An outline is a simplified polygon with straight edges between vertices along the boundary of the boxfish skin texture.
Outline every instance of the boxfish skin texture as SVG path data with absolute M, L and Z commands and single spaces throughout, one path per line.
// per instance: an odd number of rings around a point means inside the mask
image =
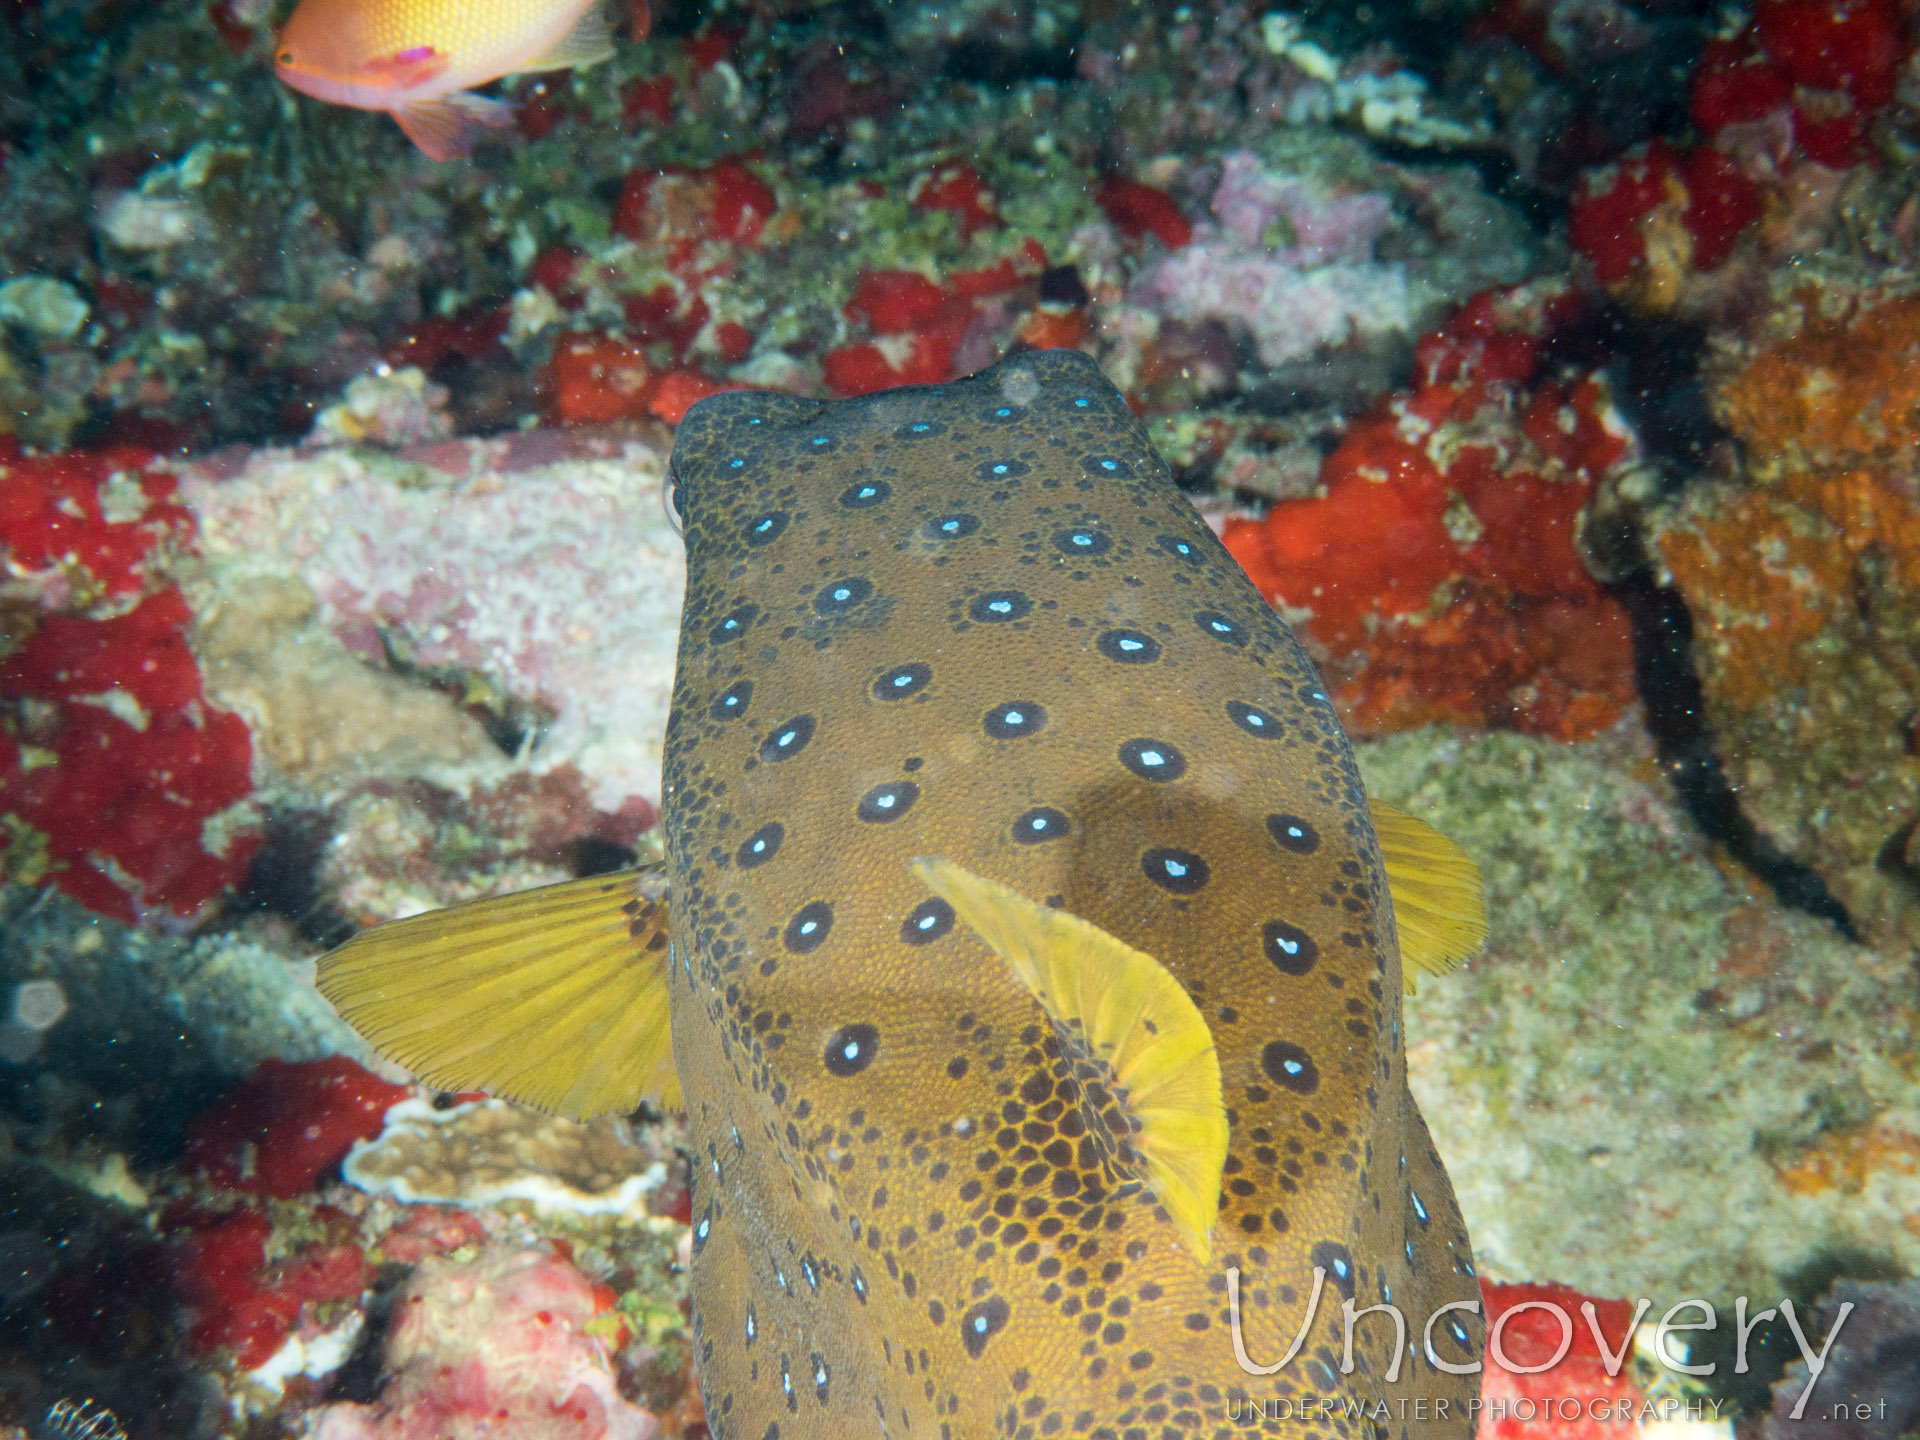
M 1046 350 L 1014 355 L 971 379 L 829 403 L 744 391 L 703 399 L 680 426 L 671 468 L 688 544 L 688 582 L 663 780 L 672 910 L 672 1040 L 694 1141 L 692 1296 L 697 1367 L 714 1435 L 745 1440 L 864 1436 L 1470 1436 L 1479 1377 L 1437 1370 L 1420 1339 L 1435 1308 L 1479 1298 L 1462 1217 L 1405 1079 L 1401 965 L 1381 857 L 1354 757 L 1311 661 L 1176 488 L 1135 415 L 1085 355 Z M 1132 1124 L 1124 1095 L 1100 1087 L 1010 969 L 908 867 L 939 855 L 1039 902 L 1065 909 L 1158 959 L 1186 989 L 1215 1038 L 1230 1136 L 1211 1260 L 1202 1264 L 1115 1151 Z M 1313 1326 L 1296 1358 L 1271 1376 L 1242 1368 L 1230 1332 L 1229 1271 L 1237 1272 L 1244 1354 L 1271 1366 L 1302 1328 L 1317 1266 L 1325 1277 Z M 1460 1366 L 1480 1357 L 1480 1317 L 1458 1308 L 1430 1327 L 1437 1358 Z M 1351 1372 L 1341 1374 L 1342 1300 L 1400 1310 L 1410 1350 L 1393 1382 L 1394 1324 L 1385 1312 L 1358 1319 Z

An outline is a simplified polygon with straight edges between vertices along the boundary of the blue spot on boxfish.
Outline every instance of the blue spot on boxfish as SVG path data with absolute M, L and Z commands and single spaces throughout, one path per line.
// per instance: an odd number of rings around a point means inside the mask
M 709 712 L 714 719 L 723 721 L 735 719 L 746 713 L 753 693 L 753 681 L 741 680 L 728 687 L 714 701 Z
M 876 1027 L 866 1023 L 854 1023 L 842 1027 L 830 1037 L 824 1049 L 823 1060 L 829 1073 L 842 1078 L 859 1073 L 869 1066 L 877 1053 L 878 1033 Z
M 1204 888 L 1210 879 L 1210 868 L 1200 856 L 1185 850 L 1169 847 L 1155 847 L 1142 854 L 1141 867 L 1148 879 L 1161 888 L 1177 895 L 1191 895 Z
M 801 715 L 776 728 L 761 744 L 759 752 L 761 760 L 772 762 L 787 759 L 799 753 L 810 741 L 815 731 L 815 719 L 810 715 Z
M 1237 647 L 1245 647 L 1249 638 L 1245 629 L 1228 617 L 1217 612 L 1203 611 L 1195 616 L 1196 622 L 1203 633 Z
M 1320 840 L 1316 829 L 1301 817 L 1287 812 L 1266 816 L 1266 828 L 1276 843 L 1289 852 L 1300 854 L 1311 854 L 1318 848 Z
M 871 823 L 883 823 L 897 819 L 913 806 L 919 795 L 919 787 L 912 782 L 902 781 L 880 785 L 870 790 L 859 801 L 856 813 L 861 820 Z
M 1318 958 L 1317 943 L 1302 930 L 1285 921 L 1276 919 L 1266 922 L 1262 931 L 1263 952 L 1278 970 L 1290 976 L 1302 976 L 1312 970 Z
M 758 546 L 770 543 L 784 533 L 790 522 L 790 516 L 787 512 L 781 511 L 760 516 L 748 522 L 745 531 L 745 538 L 749 545 Z
M 1129 629 L 1112 629 L 1104 632 L 1096 639 L 1096 649 L 1107 659 L 1124 664 L 1143 664 L 1155 662 L 1162 652 L 1158 641 L 1140 631 Z
M 897 700 L 917 694 L 930 683 L 932 673 L 930 667 L 921 662 L 910 662 L 895 667 L 885 672 L 874 682 L 871 693 L 879 700 Z
M 1295 1093 L 1310 1094 L 1317 1090 L 1319 1078 L 1316 1065 L 1306 1051 L 1296 1044 L 1283 1040 L 1272 1040 L 1263 1048 L 1261 1058 L 1262 1070 L 1273 1082 Z
M 982 463 L 974 472 L 977 478 L 984 480 L 997 480 L 1018 478 L 1029 473 L 1030 467 L 1021 461 L 1009 459 L 1004 459 Z
M 735 864 L 742 869 L 752 869 L 771 859 L 784 841 L 784 828 L 779 822 L 772 822 L 763 826 L 742 842 L 735 855 Z
M 930 540 L 943 540 L 963 538 L 979 531 L 981 521 L 971 514 L 951 514 L 928 521 L 922 528 L 923 535 Z
M 1234 724 L 1248 733 L 1263 738 L 1279 738 L 1283 731 L 1282 723 L 1271 712 L 1243 702 L 1231 701 L 1226 704 L 1226 712 Z
M 1088 528 L 1056 531 L 1051 538 L 1054 546 L 1064 554 L 1073 555 L 1096 556 L 1105 554 L 1112 549 L 1112 540 L 1100 531 Z
M 1123 743 L 1118 752 L 1121 762 L 1133 773 L 1141 778 L 1153 781 L 1172 781 L 1181 777 L 1187 768 L 1184 756 L 1175 748 L 1163 742 L 1150 739 L 1138 738 Z
M 883 503 L 892 496 L 891 486 L 883 481 L 869 481 L 852 485 L 840 495 L 840 505 L 852 509 L 865 508 Z
M 866 601 L 873 593 L 872 583 L 861 577 L 850 577 L 827 585 L 814 598 L 813 605 L 816 612 L 824 616 L 845 614 Z
M 1044 708 L 1031 702 L 1009 701 L 997 706 L 984 717 L 983 726 L 989 737 L 997 739 L 1022 738 L 1037 733 L 1046 724 L 1047 714 Z
M 1003 623 L 1020 620 L 1031 612 L 1031 602 L 1022 592 L 1010 590 L 988 591 L 975 598 L 968 607 L 969 618 L 981 623 Z
M 926 944 L 945 936 L 953 929 L 956 913 L 948 902 L 938 896 L 922 902 L 910 912 L 901 926 L 900 937 L 903 942 L 912 945 Z
M 719 620 L 709 631 L 709 641 L 713 644 L 725 643 L 743 638 L 759 614 L 759 608 L 752 604 L 746 604 L 738 607 Z
M 1029 810 L 1016 819 L 1013 828 L 1013 839 L 1019 844 L 1034 844 L 1062 837 L 1069 832 L 1068 816 L 1054 807 L 1040 806 Z

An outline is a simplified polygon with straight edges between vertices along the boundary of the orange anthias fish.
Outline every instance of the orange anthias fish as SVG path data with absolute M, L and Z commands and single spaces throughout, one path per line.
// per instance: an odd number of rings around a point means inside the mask
M 469 93 L 473 88 L 512 73 L 566 69 L 607 59 L 613 52 L 609 25 L 600 0 L 301 0 L 276 42 L 275 71 L 293 89 L 329 102 L 391 113 L 411 140 L 432 159 L 443 160 L 470 153 L 475 127 L 513 124 L 513 110 L 507 103 Z

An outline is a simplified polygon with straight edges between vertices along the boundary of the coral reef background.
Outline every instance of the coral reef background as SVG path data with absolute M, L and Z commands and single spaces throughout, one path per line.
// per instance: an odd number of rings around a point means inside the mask
M 366 923 L 656 857 L 659 756 L 683 574 L 659 491 L 673 425 L 697 397 L 734 384 L 837 397 L 972 372 L 1018 345 L 1085 348 L 1146 418 L 1183 489 L 1324 667 L 1373 789 L 1454 835 L 1484 867 L 1493 935 L 1485 955 L 1408 1002 L 1409 1068 L 1479 1248 L 1490 1310 L 1590 1295 L 1618 1334 L 1638 1297 L 1791 1298 L 1825 1331 L 1841 1302 L 1861 1307 L 1833 1373 L 1889 1402 L 1875 1438 L 1912 1427 L 1913 1276 L 1920 1267 L 1920 1086 L 1915 1025 L 1920 873 L 1920 22 L 1907 0 L 1389 0 L 1358 7 L 976 0 L 946 6 L 765 0 L 639 7 L 604 65 L 501 82 L 519 118 L 459 162 L 427 161 L 384 116 L 319 104 L 272 79 L 270 0 L 20 0 L 0 15 L 0 1435 L 60 1436 L 700 1436 L 685 1320 L 686 1185 L 676 1117 L 646 1113 L 580 1127 L 422 1088 L 374 1059 L 312 990 L 313 958 Z M 1500 1392 L 1722 1406 L 1688 1433 L 1812 1434 L 1774 1411 L 1807 1380 L 1777 1319 L 1736 1376 L 1721 1333 L 1694 1337 L 1702 1378 L 1641 1358 L 1613 1376 L 1589 1350 Z M 1483 1432 L 1585 1440 L 1581 1421 Z

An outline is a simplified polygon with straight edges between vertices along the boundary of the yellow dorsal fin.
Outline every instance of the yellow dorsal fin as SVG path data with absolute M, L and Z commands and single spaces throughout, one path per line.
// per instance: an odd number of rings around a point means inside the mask
M 611 26 L 602 0 L 592 0 L 587 9 L 570 30 L 551 49 L 519 68 L 525 72 L 550 71 L 590 65 L 610 58 L 614 53 Z
M 1478 950 L 1488 936 L 1479 866 L 1458 846 L 1428 824 L 1373 798 L 1370 806 L 1387 873 L 1399 938 L 1407 993 L 1416 991 L 1416 970 L 1439 976 L 1449 972 Z
M 663 866 L 569 882 L 457 906 L 379 925 L 347 942 L 319 961 L 318 989 L 377 1050 L 437 1088 L 454 1091 L 478 1089 L 572 1119 L 630 1111 L 647 1095 L 672 1108 L 680 1103 L 668 1022 L 668 916 Z
M 1141 1127 L 1129 1142 L 1146 1163 L 1153 1191 L 1202 1263 L 1209 1261 L 1228 1134 L 1218 1060 L 1207 1023 L 1179 983 L 1160 962 L 1074 915 L 1046 907 L 940 857 L 921 857 L 911 867 L 992 948 L 1041 1002 L 1058 1031 L 1077 1034 L 1109 1067 L 1128 1095 L 1128 1109 Z

